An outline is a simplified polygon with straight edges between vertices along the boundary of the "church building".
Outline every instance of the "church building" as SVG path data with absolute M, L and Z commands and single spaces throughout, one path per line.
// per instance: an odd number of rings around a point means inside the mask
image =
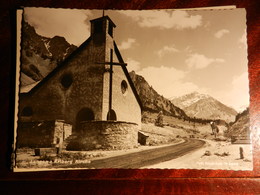
M 127 139 L 135 143 L 129 144 L 129 148 L 137 146 L 137 134 L 141 127 L 141 102 L 127 70 L 127 65 L 124 61 L 113 38 L 113 31 L 116 26 L 108 16 L 104 16 L 91 21 L 91 34 L 89 38 L 67 58 L 48 75 L 30 90 L 29 92 L 20 94 L 19 105 L 18 136 L 18 144 L 24 142 L 22 137 L 26 137 L 23 130 L 27 128 L 26 132 L 33 131 L 27 129 L 31 126 L 36 126 L 47 121 L 54 121 L 58 120 L 71 125 L 72 129 L 72 134 L 81 134 L 87 141 L 89 136 L 91 141 L 102 148 L 106 139 L 112 142 L 109 136 L 114 136 L 113 128 L 117 125 L 116 130 L 118 137 L 114 140 L 115 148 L 121 148 L 116 146 L 116 143 L 124 143 Z M 31 135 L 37 136 L 37 127 Z M 52 144 L 58 142 L 52 137 Z M 132 132 L 126 130 L 129 125 Z M 64 136 L 58 139 L 64 140 Z M 50 130 L 45 130 L 48 134 Z M 122 131 L 123 137 L 119 131 Z

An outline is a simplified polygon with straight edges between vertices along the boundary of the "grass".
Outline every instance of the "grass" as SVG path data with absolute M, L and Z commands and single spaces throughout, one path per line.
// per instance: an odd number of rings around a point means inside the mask
M 199 128 L 204 126 L 206 126 L 199 123 L 195 123 L 176 118 L 177 117 L 168 116 L 164 115 L 163 118 L 163 122 L 165 126 L 170 126 L 176 128 L 183 129 L 187 129 L 194 130 L 195 128 Z M 150 120 L 147 120 L 151 123 L 155 121 L 157 117 L 158 113 L 150 113 L 146 112 L 146 117 Z

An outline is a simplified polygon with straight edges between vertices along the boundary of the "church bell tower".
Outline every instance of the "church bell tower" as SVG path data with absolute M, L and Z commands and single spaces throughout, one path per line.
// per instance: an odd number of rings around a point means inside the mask
M 117 27 L 116 26 L 111 19 L 107 16 L 104 16 L 96 19 L 94 19 L 90 21 L 91 23 L 91 35 L 103 33 L 108 33 L 112 38 L 113 36 L 113 28 Z
M 115 114 L 111 117 L 114 112 L 112 108 L 113 90 L 112 88 L 113 84 L 113 70 L 114 62 L 118 63 L 118 60 L 115 54 L 115 51 L 113 35 L 113 31 L 116 26 L 111 19 L 107 16 L 104 16 L 90 21 L 91 23 L 91 32 L 92 42 L 96 52 L 99 53 L 97 62 L 96 62 L 98 66 L 103 66 L 105 67 L 105 71 L 103 75 L 103 93 L 102 116 L 102 120 L 116 120 L 116 116 Z M 118 68 L 120 67 L 115 67 Z
M 105 40 L 110 38 L 113 39 L 113 31 L 116 26 L 111 19 L 107 16 L 104 16 L 90 21 L 91 23 L 91 36 L 93 37 L 95 44 L 101 44 L 109 40 Z

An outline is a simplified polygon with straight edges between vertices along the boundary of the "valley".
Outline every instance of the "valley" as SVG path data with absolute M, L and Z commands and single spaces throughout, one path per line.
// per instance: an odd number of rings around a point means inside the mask
M 47 156 L 43 157 L 35 156 L 33 149 L 27 149 L 26 151 L 18 150 L 17 166 L 21 170 L 40 169 L 44 170 L 61 169 L 65 168 L 70 169 L 99 168 L 142 168 L 163 169 L 167 168 L 176 169 L 213 169 L 236 170 L 250 170 L 252 161 L 252 153 L 250 144 L 231 144 L 231 139 L 224 136 L 227 128 L 223 126 L 219 126 L 220 131 L 216 139 L 211 133 L 212 131 L 210 125 L 194 124 L 173 117 L 165 116 L 165 126 L 161 127 L 155 126 L 152 122 L 142 123 L 142 128 L 141 132 L 148 136 L 146 145 L 140 145 L 136 148 L 125 150 L 120 150 L 106 151 L 102 150 L 84 151 L 63 151 L 59 156 Z M 156 118 L 156 114 L 151 114 L 147 113 L 151 122 Z M 240 159 L 240 148 L 243 148 L 244 157 Z
M 144 78 L 133 71 L 129 73 L 141 101 L 142 105 L 142 123 L 138 135 L 143 137 L 144 141 L 135 148 L 127 150 L 119 150 L 109 151 L 103 150 L 81 151 L 67 151 L 65 148 L 60 155 L 55 155 L 35 156 L 33 148 L 21 148 L 17 149 L 16 165 L 20 170 L 25 169 L 41 168 L 45 169 L 74 168 L 111 168 L 118 165 L 116 168 L 167 168 L 178 169 L 182 168 L 193 169 L 215 169 L 238 170 L 250 170 L 252 163 L 252 157 L 251 144 L 231 144 L 232 137 L 239 137 L 240 135 L 250 137 L 249 122 L 249 111 L 248 109 L 240 113 L 222 103 L 216 99 L 208 95 L 195 92 L 179 97 L 172 99 L 168 99 L 159 94 Z M 43 37 L 37 34 L 31 25 L 25 24 L 22 56 L 21 73 L 21 86 L 20 93 L 25 93 L 29 91 L 53 70 L 77 48 L 77 47 L 68 43 L 65 38 L 56 36 L 52 38 Z M 212 128 L 209 124 L 214 121 L 219 129 L 216 138 L 212 133 Z M 163 114 L 163 124 L 156 127 L 155 122 L 160 112 Z M 134 164 L 125 164 L 132 159 Z M 243 159 L 241 156 L 241 147 L 243 151 Z M 114 163 L 120 161 L 119 165 Z M 146 164 L 145 161 L 151 161 Z

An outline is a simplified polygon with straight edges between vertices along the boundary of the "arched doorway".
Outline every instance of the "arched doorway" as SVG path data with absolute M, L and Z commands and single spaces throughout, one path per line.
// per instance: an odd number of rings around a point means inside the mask
M 112 108 L 108 113 L 107 116 L 107 120 L 112 120 L 116 121 L 117 119 L 117 117 L 115 112 Z
M 26 106 L 25 109 L 24 107 L 21 113 L 21 116 L 28 117 L 32 116 L 33 112 L 32 108 L 30 106 Z
M 76 119 L 76 131 L 80 130 L 80 123 L 84 121 L 90 121 L 95 119 L 94 113 L 91 109 L 87 108 L 82 108 L 78 113 Z

